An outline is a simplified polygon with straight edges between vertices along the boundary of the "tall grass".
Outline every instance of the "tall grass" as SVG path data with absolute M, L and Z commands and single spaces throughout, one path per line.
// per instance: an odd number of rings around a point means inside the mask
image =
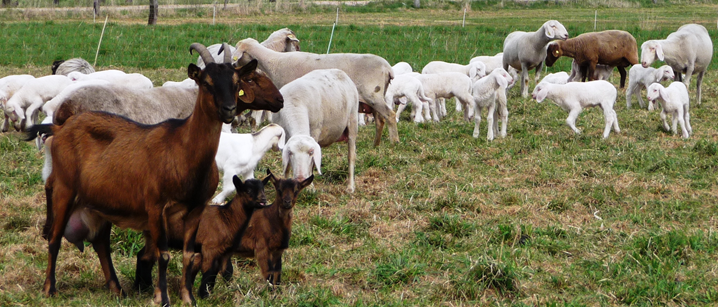
M 471 137 L 473 123 L 464 122 L 449 102 L 450 115 L 441 123 L 413 124 L 404 113 L 398 128 L 402 143 L 372 147 L 374 126 L 361 128 L 357 145 L 356 194 L 345 194 L 346 148 L 342 143 L 323 149 L 323 174 L 315 180 L 316 191 L 303 191 L 295 209 L 293 235 L 283 263 L 283 285 L 274 290 L 260 280 L 258 266 L 253 260 L 233 259 L 237 268 L 231 282 L 220 281 L 210 299 L 199 302 L 200 306 L 230 305 L 351 306 L 382 305 L 520 306 L 653 305 L 709 306 L 718 304 L 716 217 L 718 197 L 718 125 L 718 75 L 713 64 L 704 81 L 703 105 L 691 108 L 694 133 L 687 141 L 662 130 L 658 113 L 626 108 L 622 91 L 615 106 L 622 131 L 602 141 L 602 111 L 587 109 L 577 123 L 584 133 L 576 136 L 564 123 L 567 114 L 555 105 L 520 98 L 517 87 L 509 93 L 509 137 L 489 142 Z M 113 257 L 122 285 L 131 292 L 128 298 L 117 299 L 102 288 L 103 280 L 97 257 L 89 250 L 83 253 L 64 243 L 58 262 L 58 298 L 44 298 L 40 293 L 47 256 L 46 242 L 39 236 L 46 208 L 41 177 L 42 155 L 13 132 L 0 135 L 0 300 L 0 305 L 124 305 L 147 305 L 152 295 L 129 290 L 134 277 L 134 255 L 143 243 L 139 232 L 113 229 Z M 475 12 L 462 29 L 454 11 L 406 11 L 382 13 L 347 13 L 336 30 L 332 52 L 371 52 L 385 57 L 390 62 L 407 61 L 417 70 L 433 59 L 464 63 L 472 56 L 500 53 L 504 35 L 514 30 L 536 30 L 548 17 L 560 20 L 573 35 L 593 30 L 593 9 L 555 7 L 549 3 L 539 9 L 511 8 L 495 12 Z M 185 77 L 187 64 L 197 60 L 186 51 L 190 42 L 212 43 L 254 37 L 261 40 L 278 27 L 288 26 L 298 33 L 303 51 L 325 53 L 330 25 L 317 25 L 321 20 L 334 21 L 332 13 L 292 17 L 311 21 L 288 24 L 282 16 L 260 16 L 272 21 L 265 24 L 229 22 L 213 26 L 199 23 L 149 27 L 116 22 L 108 26 L 98 62 L 100 68 L 116 67 L 148 74 L 156 84 Z M 93 59 L 100 26 L 86 22 L 41 21 L 0 23 L 5 44 L 0 44 L 0 76 L 20 73 L 47 74 L 51 60 L 79 56 Z M 661 8 L 600 11 L 599 29 L 615 28 L 629 30 L 640 41 L 663 37 L 688 20 L 702 21 L 715 39 L 714 5 L 698 10 L 682 7 L 669 16 Z M 175 253 L 169 276 L 173 302 L 179 303 L 180 253 Z M 282 168 L 278 153 L 268 153 L 256 173 Z M 549 71 L 568 70 L 569 60 L 563 59 Z M 406 27 L 395 24 L 415 20 Z

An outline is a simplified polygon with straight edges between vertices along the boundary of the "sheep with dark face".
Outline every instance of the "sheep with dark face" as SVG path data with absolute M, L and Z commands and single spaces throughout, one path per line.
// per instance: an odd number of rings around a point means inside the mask
M 626 77 L 626 72 L 625 68 L 638 63 L 638 56 L 636 40 L 631 34 L 625 31 L 615 30 L 608 30 L 608 31 L 585 33 L 574 38 L 563 41 L 557 41 L 550 44 L 549 43 L 545 62 L 548 67 L 552 66 L 559 57 L 564 56 L 573 58 L 576 64 L 580 69 L 583 80 L 594 81 L 596 77 L 595 73 L 597 64 L 601 64 L 613 67 L 617 67 L 621 76 L 620 87 L 624 88 Z

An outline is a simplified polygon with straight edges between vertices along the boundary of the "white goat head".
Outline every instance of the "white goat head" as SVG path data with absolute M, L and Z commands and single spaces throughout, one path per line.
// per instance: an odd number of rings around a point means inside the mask
M 559 22 L 555 20 L 549 20 L 543 24 L 543 28 L 545 32 L 546 37 L 550 39 L 558 39 L 565 40 L 569 38 L 569 35 L 565 27 Z
M 655 60 L 657 57 L 659 61 L 664 61 L 664 54 L 661 45 L 657 42 L 653 40 L 645 41 L 641 46 L 641 63 L 644 68 L 648 68 Z
M 305 135 L 294 135 L 286 143 L 282 151 L 283 169 L 286 177 L 288 177 L 288 171 L 291 166 L 294 178 L 301 181 L 309 178 L 312 174 L 313 165 L 321 176 L 321 148 L 317 142 L 312 137 Z

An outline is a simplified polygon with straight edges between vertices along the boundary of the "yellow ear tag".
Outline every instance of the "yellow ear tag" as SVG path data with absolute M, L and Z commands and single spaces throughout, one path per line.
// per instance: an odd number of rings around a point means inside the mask
M 238 59 L 237 55 L 236 57 L 235 55 L 233 58 L 233 61 L 237 61 Z
M 291 39 L 295 39 L 297 37 L 293 34 L 289 34 L 287 37 Z
M 555 50 L 555 54 L 558 55 L 559 53 L 559 51 L 557 50 Z
M 240 88 L 238 95 L 239 96 L 243 96 L 244 95 L 244 91 L 241 89 Z

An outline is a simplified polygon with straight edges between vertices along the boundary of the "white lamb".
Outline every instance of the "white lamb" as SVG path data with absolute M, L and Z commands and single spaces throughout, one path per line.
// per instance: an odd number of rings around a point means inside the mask
M 672 82 L 667 88 L 658 83 L 654 83 L 649 86 L 647 90 L 647 99 L 651 102 L 658 100 L 662 106 L 662 111 L 660 115 L 663 122 L 663 126 L 666 131 L 671 131 L 666 118 L 667 113 L 672 115 L 672 132 L 677 135 L 677 123 L 681 123 L 682 137 L 687 139 L 692 133 L 692 129 L 690 124 L 689 105 L 690 107 L 688 90 L 684 83 L 680 82 Z
M 39 110 L 43 104 L 57 95 L 65 88 L 74 82 L 66 76 L 62 75 L 49 75 L 27 81 L 24 86 L 20 89 L 7 101 L 5 111 L 12 121 L 20 121 L 21 123 L 21 128 L 27 129 L 37 121 Z M 26 121 L 23 126 L 22 121 Z
M 42 106 L 42 111 L 47 115 L 43 123 L 52 123 L 53 117 L 54 119 L 54 114 L 63 102 L 64 102 L 77 90 L 82 88 L 86 86 L 110 84 L 110 82 L 106 80 L 98 79 L 89 79 L 82 81 L 76 81 L 66 87 L 58 94 L 54 97 L 48 101 Z
M 432 61 L 425 65 L 422 70 L 422 74 L 431 74 L 453 72 L 463 73 L 464 74 L 471 78 L 472 81 L 475 81 L 482 77 L 486 76 L 486 65 L 480 61 L 476 61 L 467 65 L 458 64 L 454 63 L 449 63 L 442 61 Z
M 35 79 L 35 77 L 31 75 L 13 75 L 0 78 L 0 109 L 5 110 L 6 104 L 9 99 L 27 82 L 30 80 Z M 3 112 L 4 117 L 4 121 L 2 127 L 2 132 L 7 132 L 9 128 L 10 121 L 11 121 L 10 117 L 8 113 Z M 16 129 L 19 129 L 19 125 L 14 125 Z
M 392 66 L 392 71 L 394 72 L 394 76 L 413 72 L 413 70 L 410 64 L 406 62 L 399 62 Z
M 495 117 L 501 116 L 502 125 L 500 135 L 503 139 L 506 135 L 508 116 L 506 93 L 506 88 L 515 81 L 508 72 L 502 68 L 499 68 L 494 70 L 487 76 L 477 81 L 473 84 L 472 93 L 475 105 L 475 111 L 474 115 L 475 127 L 473 133 L 474 138 L 479 138 L 479 127 L 481 120 L 481 111 L 487 108 L 487 139 L 490 141 L 494 139 L 494 133 L 498 133 L 498 118 Z M 498 98 L 498 108 L 496 101 Z
M 424 114 L 428 115 L 426 119 L 427 120 L 431 119 L 429 112 L 429 103 L 433 103 L 432 99 L 425 95 L 423 86 L 421 82 L 411 74 L 403 74 L 395 77 L 391 82 L 387 88 L 385 99 L 390 109 L 393 109 L 393 104 L 406 105 L 409 101 L 412 105 L 412 113 L 414 113 L 414 122 L 419 123 L 424 122 L 425 118 Z M 397 112 L 396 120 L 398 123 L 399 119 L 400 111 Z M 426 111 L 422 114 L 422 109 Z
M 353 81 L 344 71 L 337 69 L 321 69 L 312 71 L 301 77 L 284 85 L 280 90 L 284 100 L 284 107 L 278 112 L 272 114 L 272 122 L 278 124 L 283 127 L 289 140 L 283 154 L 283 160 L 285 176 L 289 174 L 289 166 L 292 166 L 295 179 L 304 180 L 311 174 L 311 166 L 308 159 L 313 156 L 318 171 L 320 168 L 320 158 L 321 152 L 312 146 L 297 147 L 289 146 L 294 137 L 302 135 L 312 137 L 319 146 L 325 147 L 337 142 L 346 140 L 348 144 L 348 154 L 349 174 L 347 191 L 353 192 L 355 188 L 354 171 L 356 156 L 356 143 L 358 128 L 359 94 Z M 301 149 L 312 150 L 312 152 L 297 152 Z M 300 157 L 305 157 L 306 162 L 299 162 Z M 310 165 L 308 171 L 300 168 Z
M 548 83 L 557 84 L 565 84 L 569 82 L 569 74 L 565 72 L 559 72 L 555 73 L 552 73 L 545 76 L 539 83 L 544 83 L 544 82 Z
M 575 123 L 578 116 L 585 108 L 597 106 L 601 107 L 604 113 L 605 125 L 603 136 L 604 139 L 608 137 L 612 126 L 616 133 L 620 132 L 616 113 L 613 109 L 617 95 L 617 90 L 611 83 L 603 80 L 597 80 L 588 82 L 571 82 L 561 85 L 562 84 L 541 83 L 536 86 L 532 94 L 533 99 L 540 103 L 547 98 L 551 100 L 557 105 L 569 113 L 566 122 L 576 134 L 580 134 L 580 130 L 576 128 Z
M 696 83 L 696 100 L 698 105 L 700 105 L 702 92 L 701 87 L 704 74 L 712 60 L 713 46 L 710 36 L 707 30 L 704 26 L 696 24 L 687 24 L 682 26 L 675 32 L 669 34 L 667 38 L 663 40 L 649 40 L 644 42 L 641 46 L 641 63 L 643 67 L 649 67 L 653 62 L 657 58 L 672 67 L 677 81 L 683 81 L 687 88 L 690 84 L 690 79 L 693 74 L 697 74 Z M 684 72 L 686 78 L 681 77 Z
M 276 124 L 269 124 L 255 133 L 249 134 L 239 134 L 222 132 L 215 160 L 219 171 L 223 172 L 222 181 L 222 191 L 212 199 L 212 203 L 216 205 L 221 205 L 227 197 L 235 190 L 232 181 L 233 176 L 236 175 L 245 180 L 254 178 L 254 171 L 259 162 L 269 149 L 278 150 L 282 150 L 285 146 L 285 133 L 283 128 Z
M 428 74 L 411 74 L 421 82 L 424 88 L 424 92 L 428 98 L 432 99 L 434 103 L 429 104 L 433 120 L 437 122 L 446 114 L 445 106 L 440 104 L 439 98 L 443 98 L 447 99 L 455 97 L 465 108 L 464 113 L 464 119 L 468 121 L 473 115 L 473 98 L 471 94 L 472 83 L 470 78 L 465 74 L 453 72 L 448 73 Z M 396 113 L 403 111 L 401 104 Z
M 99 79 L 108 81 L 115 84 L 120 84 L 127 87 L 141 89 L 149 89 L 153 87 L 153 84 L 151 80 L 143 75 L 138 73 L 132 73 L 128 74 L 119 70 L 106 70 L 104 71 L 100 71 L 89 74 L 84 74 L 80 72 L 70 72 L 67 76 L 73 81 L 84 81 L 94 79 Z
M 177 87 L 198 88 L 198 86 L 196 82 L 192 79 L 191 78 L 187 78 L 187 79 L 177 82 L 179 81 L 167 81 L 161 86 L 166 87 L 177 86 Z
M 645 68 L 641 65 L 633 65 L 629 71 L 629 84 L 626 93 L 626 100 L 627 108 L 631 109 L 631 96 L 636 95 L 642 109 L 645 105 L 640 93 L 642 88 L 646 88 L 654 83 L 669 80 L 673 80 L 675 76 L 672 68 L 668 65 L 663 65 L 657 69 L 652 67 Z M 654 108 L 654 104 L 649 102 L 647 110 L 652 111 Z
M 535 68 L 535 79 L 536 83 L 540 79 L 541 69 L 546 56 L 547 45 L 554 39 L 566 40 L 569 36 L 568 32 L 562 24 L 555 20 L 549 20 L 542 25 L 536 32 L 530 32 L 516 31 L 509 34 L 504 41 L 503 48 L 503 68 L 507 71 L 509 66 L 521 71 L 521 94 L 524 98 L 528 97 L 529 88 L 528 71 Z
M 499 68 L 503 68 L 503 51 L 493 56 L 478 56 L 471 59 L 470 63 L 478 62 L 482 62 L 485 66 L 485 70 L 486 74 L 490 74 L 494 69 Z

